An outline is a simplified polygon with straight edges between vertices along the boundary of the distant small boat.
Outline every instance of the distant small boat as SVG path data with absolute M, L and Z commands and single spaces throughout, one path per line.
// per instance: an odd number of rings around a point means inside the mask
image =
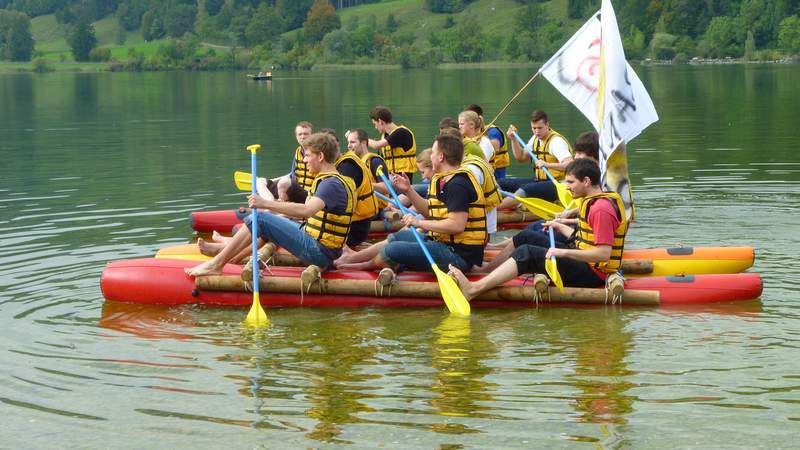
M 261 81 L 262 80 L 272 80 L 272 73 L 273 72 L 270 71 L 266 72 L 260 72 L 256 75 L 248 74 L 247 77 L 253 80 Z

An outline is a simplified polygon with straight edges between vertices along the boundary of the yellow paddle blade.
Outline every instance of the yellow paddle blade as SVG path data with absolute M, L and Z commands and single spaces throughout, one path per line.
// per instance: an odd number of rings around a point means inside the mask
M 266 313 L 262 307 L 260 303 L 259 292 L 253 292 L 253 302 L 250 310 L 244 322 L 245 326 L 256 327 L 263 327 L 269 325 L 269 320 Z
M 554 218 L 556 214 L 563 212 L 564 208 L 561 206 L 536 197 L 514 197 L 530 211 L 543 219 L 550 220 Z
M 247 172 L 236 171 L 234 174 L 234 181 L 237 189 L 244 191 L 252 191 L 252 175 Z
M 550 257 L 545 261 L 545 265 L 546 271 L 549 277 L 562 293 L 564 292 L 564 288 L 562 279 L 558 270 L 555 258 Z
M 555 182 L 555 184 L 559 200 L 565 208 L 569 208 L 573 202 L 573 198 L 570 192 L 563 183 Z
M 470 315 L 471 308 L 469 303 L 462 293 L 455 280 L 442 271 L 433 263 L 432 268 L 436 275 L 442 296 L 450 312 L 454 314 L 466 317 Z

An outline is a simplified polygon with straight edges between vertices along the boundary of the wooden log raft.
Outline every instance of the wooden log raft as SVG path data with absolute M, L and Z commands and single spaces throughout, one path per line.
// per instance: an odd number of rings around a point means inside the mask
M 437 282 L 396 281 L 389 287 L 383 288 L 373 280 L 318 279 L 311 283 L 301 281 L 301 277 L 283 277 L 269 276 L 259 278 L 260 291 L 270 293 L 306 294 L 357 296 L 373 295 L 379 297 L 442 298 Z M 611 302 L 604 289 L 565 288 L 563 293 L 551 286 L 549 290 L 549 301 L 554 303 L 571 304 L 602 304 Z M 488 290 L 475 299 L 479 300 L 532 302 L 536 294 L 534 286 L 504 285 Z M 229 276 L 219 275 L 198 277 L 195 281 L 196 288 L 200 291 L 233 291 L 248 292 L 247 286 L 239 275 Z M 625 290 L 621 302 L 630 305 L 659 305 L 659 291 Z

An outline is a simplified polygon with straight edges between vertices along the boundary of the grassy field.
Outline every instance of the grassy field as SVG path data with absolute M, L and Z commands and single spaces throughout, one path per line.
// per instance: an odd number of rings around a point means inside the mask
M 119 46 L 116 41 L 121 28 L 115 16 L 110 16 L 93 23 L 99 47 L 109 48 L 114 59 L 122 60 L 126 59 L 129 51 L 133 49 L 147 56 L 153 55 L 159 46 L 169 40 L 165 39 L 145 42 L 139 31 L 125 32 L 125 43 Z M 72 55 L 66 40 L 66 27 L 57 23 L 54 15 L 38 16 L 31 20 L 32 35 L 35 41 L 35 50 L 45 59 L 56 62 L 72 61 Z M 57 65 L 58 70 L 67 66 Z
M 449 14 L 433 14 L 424 7 L 424 0 L 389 0 L 338 10 L 343 27 L 347 27 L 353 17 L 357 18 L 360 25 L 366 24 L 370 16 L 375 16 L 379 28 L 383 27 L 388 14 L 393 14 L 398 22 L 397 33 L 405 35 L 413 34 L 417 42 L 426 42 L 431 34 L 442 29 Z M 104 65 L 80 63 L 72 63 L 73 58 L 66 40 L 67 28 L 57 23 L 54 14 L 31 19 L 32 33 L 35 43 L 35 56 L 54 62 L 55 70 L 96 70 Z M 526 8 L 515 0 L 479 0 L 470 3 L 465 10 L 452 15 L 457 23 L 468 17 L 476 18 L 486 34 L 496 39 L 509 37 L 516 17 Z M 139 30 L 124 32 L 124 44 L 117 44 L 122 29 L 115 16 L 111 15 L 93 23 L 99 47 L 110 48 L 114 60 L 126 60 L 131 48 L 147 56 L 153 55 L 167 39 L 145 42 Z M 581 23 L 567 18 L 567 0 L 551 0 L 542 3 L 552 19 L 565 23 L 569 27 L 577 29 Z M 31 63 L 0 64 L 0 71 L 31 70 Z M 299 30 L 286 32 L 286 36 L 294 36 Z

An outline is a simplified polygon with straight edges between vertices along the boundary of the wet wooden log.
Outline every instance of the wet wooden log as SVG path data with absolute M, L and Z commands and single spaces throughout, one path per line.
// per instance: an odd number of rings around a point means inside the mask
M 304 286 L 307 294 L 358 296 L 427 298 L 442 298 L 437 282 L 398 281 L 389 288 L 380 289 L 373 280 L 331 279 L 323 278 L 317 282 Z M 600 304 L 609 303 L 605 289 L 565 288 L 563 293 L 551 286 L 549 290 L 550 302 L 566 304 Z M 500 286 L 485 292 L 476 298 L 480 300 L 531 302 L 535 295 L 535 289 L 531 286 Z M 196 288 L 201 291 L 231 291 L 248 292 L 244 282 L 239 276 L 205 276 L 196 278 Z M 259 278 L 260 292 L 287 293 L 301 295 L 301 281 L 299 277 L 279 277 L 270 276 Z M 623 304 L 634 305 L 659 305 L 659 292 L 653 291 L 625 290 L 623 297 Z

